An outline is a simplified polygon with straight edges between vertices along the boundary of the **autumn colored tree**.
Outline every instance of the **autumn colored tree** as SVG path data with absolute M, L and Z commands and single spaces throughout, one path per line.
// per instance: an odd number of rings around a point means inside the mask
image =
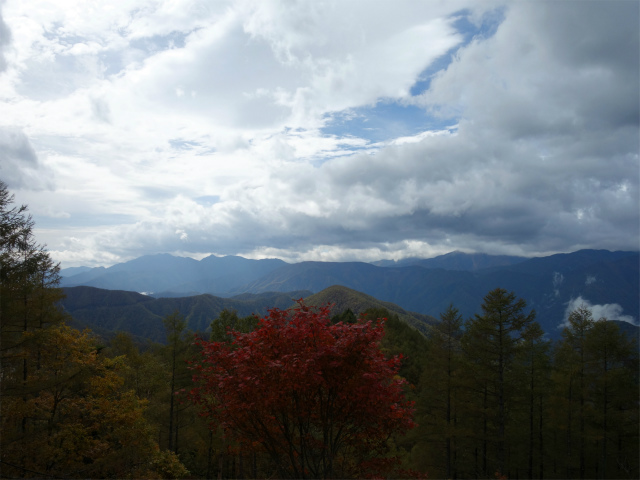
M 383 335 L 383 321 L 364 321 L 354 324 L 331 324 L 329 308 L 312 309 L 299 301 L 297 308 L 287 311 L 275 309 L 260 321 L 256 330 L 248 333 L 233 332 L 233 343 L 198 341 L 202 351 L 202 359 L 194 363 L 195 375 L 191 398 L 202 408 L 202 415 L 210 417 L 212 428 L 222 427 L 228 437 L 241 444 L 243 448 L 268 455 L 271 459 L 277 475 L 283 478 L 353 478 L 382 473 L 394 463 L 394 458 L 385 458 L 389 452 L 388 438 L 395 434 L 402 434 L 412 427 L 413 406 L 403 396 L 403 380 L 396 376 L 401 360 L 398 356 L 387 360 L 377 345 Z
M 13 205 L 14 197 L 8 190 L 7 185 L 0 180 L 0 372 L 2 380 L 0 384 L 0 393 L 3 397 L 7 395 L 22 395 L 20 385 L 25 383 L 30 373 L 23 352 L 30 338 L 26 333 L 37 331 L 62 321 L 64 316 L 56 304 L 62 297 L 62 291 L 57 288 L 59 281 L 59 266 L 52 261 L 47 251 L 35 241 L 33 233 L 34 223 L 25 205 L 19 206 Z M 27 419 L 23 419 L 22 430 L 26 427 Z
M 143 415 L 146 403 L 135 395 L 134 391 L 123 388 L 123 377 L 119 374 L 125 366 L 122 357 L 108 358 L 99 354 L 89 332 L 80 332 L 65 325 L 58 325 L 41 332 L 26 334 L 34 337 L 29 344 L 38 348 L 24 350 L 25 359 L 30 367 L 25 387 L 30 395 L 3 398 L 2 420 L 3 442 L 2 458 L 3 474 L 9 477 L 120 478 L 128 477 L 141 478 L 182 478 L 188 473 L 173 454 L 160 450 Z M 26 429 L 20 428 L 19 422 L 24 416 L 29 419 Z

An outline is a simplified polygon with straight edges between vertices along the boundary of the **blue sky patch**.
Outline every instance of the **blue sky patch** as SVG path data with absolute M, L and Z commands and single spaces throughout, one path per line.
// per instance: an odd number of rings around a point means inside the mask
M 420 74 L 417 80 L 410 90 L 410 96 L 416 96 L 422 94 L 430 88 L 430 84 L 433 77 L 437 72 L 445 70 L 451 63 L 458 50 L 467 45 L 475 38 L 489 38 L 495 34 L 499 25 L 504 19 L 505 13 L 503 8 L 498 8 L 484 15 L 479 26 L 469 20 L 470 13 L 467 9 L 456 13 L 452 17 L 457 19 L 453 22 L 454 27 L 463 35 L 464 39 L 462 43 L 451 49 L 443 55 L 439 57 L 424 70 Z
M 457 121 L 452 118 L 439 118 L 431 116 L 424 108 L 412 105 L 404 105 L 396 101 L 387 100 L 378 102 L 374 107 L 362 107 L 336 113 L 330 116 L 330 120 L 322 130 L 323 134 L 340 136 L 352 136 L 366 139 L 373 143 L 387 141 L 398 137 L 415 135 L 426 130 L 440 130 L 445 129 Z
M 322 130 L 323 134 L 341 136 L 352 136 L 365 139 L 371 142 L 384 142 L 398 137 L 415 135 L 426 130 L 442 130 L 458 122 L 458 118 L 443 118 L 431 116 L 424 108 L 412 105 L 405 105 L 392 99 L 382 99 L 374 106 L 366 106 L 326 115 L 327 122 Z M 453 60 L 458 49 L 467 45 L 475 38 L 485 39 L 494 35 L 505 16 L 504 8 L 498 8 L 484 15 L 478 25 L 471 21 L 469 10 L 463 10 L 452 15 L 454 27 L 464 36 L 463 42 L 435 60 L 422 72 L 410 90 L 410 96 L 416 96 L 422 94 L 430 88 L 431 80 L 437 73 L 446 69 Z
M 220 200 L 220 196 L 216 195 L 205 195 L 207 196 L 202 196 L 194 198 L 195 201 L 199 204 L 206 207 L 206 206 L 210 206 L 219 202 Z

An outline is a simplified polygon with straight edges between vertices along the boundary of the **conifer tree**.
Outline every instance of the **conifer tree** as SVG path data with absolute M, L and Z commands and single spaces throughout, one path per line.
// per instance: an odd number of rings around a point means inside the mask
M 467 372 L 472 375 L 469 379 L 477 397 L 482 403 L 483 420 L 482 431 L 482 466 L 483 474 L 506 474 L 508 466 L 506 444 L 509 422 L 508 410 L 512 407 L 521 379 L 514 375 L 516 356 L 525 329 L 534 321 L 535 311 L 525 313 L 526 303 L 523 299 L 516 299 L 515 293 L 498 288 L 486 294 L 482 307 L 482 315 L 477 315 L 468 322 L 463 341 L 464 352 L 472 367 Z
M 37 352 L 33 355 L 35 332 L 40 332 L 48 326 L 62 322 L 65 317 L 55 303 L 62 298 L 61 290 L 56 288 L 59 282 L 59 267 L 53 262 L 44 248 L 36 243 L 33 234 L 34 223 L 26 206 L 13 206 L 14 196 L 9 192 L 6 184 L 0 181 L 0 379 L 0 397 L 5 405 L 16 399 L 25 402 L 35 394 L 29 380 L 30 376 L 43 365 Z M 3 433 L 0 443 L 3 459 L 9 442 L 17 442 L 29 435 L 33 428 L 29 416 L 24 412 L 17 411 L 17 417 L 9 419 L 3 414 Z M 4 422 L 9 420 L 11 425 Z
M 558 399 L 557 406 L 565 412 L 565 418 L 563 419 L 565 439 L 565 475 L 569 478 L 577 474 L 580 479 L 585 479 L 586 470 L 585 433 L 587 411 L 589 407 L 587 403 L 586 360 L 586 342 L 587 334 L 593 326 L 594 320 L 591 312 L 586 306 L 581 306 L 569 314 L 567 327 L 563 329 L 562 334 L 563 338 L 557 347 L 555 355 L 555 363 L 557 367 L 556 383 Z
M 588 400 L 593 406 L 589 419 L 589 436 L 596 447 L 593 453 L 593 469 L 602 478 L 620 478 L 630 474 L 638 478 L 638 352 L 637 343 L 622 333 L 616 324 L 600 317 L 587 333 L 585 340 L 586 372 L 588 387 Z
M 537 322 L 533 322 L 524 329 L 518 355 L 516 368 L 524 381 L 521 390 L 517 396 L 518 403 L 511 413 L 515 422 L 527 427 L 518 430 L 512 438 L 514 444 L 519 446 L 518 450 L 522 453 L 526 452 L 526 456 L 522 455 L 518 458 L 518 469 L 522 470 L 526 466 L 526 478 L 544 478 L 544 464 L 545 452 L 544 448 L 545 420 L 545 408 L 548 402 L 548 392 L 550 385 L 551 360 L 549 354 L 550 342 L 544 338 L 544 332 Z
M 169 393 L 168 432 L 168 449 L 173 452 L 177 452 L 178 448 L 179 428 L 177 415 L 178 411 L 176 397 L 179 377 L 187 372 L 185 354 L 189 346 L 189 342 L 185 339 L 186 321 L 182 315 L 176 311 L 164 318 L 163 321 L 167 334 L 167 338 L 168 344 L 165 348 L 168 358 L 170 372 Z
M 0 312 L 1 336 L 0 391 L 2 406 L 0 421 L 0 463 L 2 478 L 64 478 L 183 477 L 189 473 L 171 453 L 159 451 L 143 416 L 145 405 L 131 390 L 122 387 L 122 358 L 110 359 L 100 355 L 95 339 L 87 332 L 81 333 L 64 324 L 65 316 L 57 304 L 63 293 L 58 288 L 59 268 L 33 237 L 33 224 L 25 206 L 11 207 L 13 200 L 4 183 L 0 182 Z
M 422 387 L 418 403 L 418 425 L 416 434 L 420 440 L 417 451 L 419 456 L 429 462 L 420 466 L 428 470 L 430 474 L 438 477 L 457 478 L 459 473 L 457 452 L 458 440 L 458 423 L 462 399 L 461 371 L 463 367 L 460 344 L 463 320 L 457 309 L 450 305 L 446 311 L 440 315 L 441 321 L 433 327 L 429 340 L 425 369 L 420 381 Z

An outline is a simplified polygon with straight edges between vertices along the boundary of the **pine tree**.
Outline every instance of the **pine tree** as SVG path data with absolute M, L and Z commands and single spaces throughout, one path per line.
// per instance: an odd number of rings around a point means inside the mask
M 168 449 L 173 452 L 177 452 L 178 448 L 179 430 L 178 419 L 177 415 L 178 411 L 176 399 L 176 395 L 178 388 L 177 383 L 181 373 L 186 372 L 186 368 L 184 355 L 188 349 L 189 343 L 185 338 L 186 321 L 182 315 L 177 311 L 163 318 L 163 321 L 167 334 L 168 345 L 165 349 L 168 357 L 170 372 L 169 392 L 170 392 L 169 402 L 168 425 Z
M 590 310 L 583 306 L 570 313 L 568 320 L 568 326 L 564 328 L 562 333 L 563 339 L 557 346 L 555 354 L 557 396 L 556 409 L 565 412 L 565 418 L 561 420 L 565 439 L 565 477 L 570 478 L 576 475 L 581 479 L 585 479 L 586 467 L 585 432 L 588 406 L 587 402 L 586 359 L 586 340 L 588 332 L 593 326 L 594 321 Z
M 61 289 L 56 288 L 59 282 L 59 266 L 53 262 L 44 248 L 36 243 L 33 234 L 34 223 L 25 206 L 13 206 L 14 196 L 7 190 L 7 185 L 0 181 L 0 379 L 0 394 L 4 406 L 17 399 L 26 403 L 35 393 L 29 379 L 42 365 L 40 355 L 34 351 L 34 337 L 31 333 L 42 332 L 46 327 L 63 322 L 64 316 L 56 304 L 62 297 Z M 11 443 L 20 441 L 30 435 L 34 427 L 26 412 L 16 412 L 15 418 L 7 419 L 3 411 L 3 433 L 0 443 L 3 462 Z M 19 460 L 22 467 L 25 463 L 24 453 Z
M 458 461 L 457 457 L 458 435 L 457 431 L 462 399 L 462 387 L 460 377 L 463 367 L 460 344 L 463 320 L 458 310 L 451 305 L 445 312 L 440 315 L 441 321 L 433 327 L 428 344 L 428 352 L 425 364 L 425 370 L 419 383 L 425 387 L 421 389 L 418 404 L 418 426 L 415 434 L 420 440 L 416 453 L 429 464 L 418 467 L 426 468 L 430 474 L 439 477 L 458 478 Z
M 588 429 L 587 436 L 596 447 L 592 456 L 593 460 L 592 471 L 602 478 L 618 478 L 628 476 L 638 477 L 638 354 L 637 343 L 630 339 L 619 330 L 618 326 L 604 317 L 593 323 L 586 335 L 585 342 L 587 401 L 593 406 L 588 419 Z
M 535 312 L 525 313 L 526 303 L 523 299 L 516 299 L 515 293 L 498 288 L 486 294 L 482 307 L 482 315 L 477 315 L 467 323 L 463 341 L 464 352 L 471 367 L 468 371 L 471 388 L 475 390 L 475 395 L 482 403 L 482 467 L 483 474 L 491 475 L 495 473 L 502 475 L 507 473 L 508 462 L 506 446 L 507 430 L 510 425 L 508 412 L 513 403 L 521 381 L 515 373 L 516 355 L 526 328 L 534 321 Z
M 527 478 L 544 478 L 545 464 L 545 450 L 544 439 L 546 418 L 545 414 L 548 401 L 548 393 L 550 386 L 551 360 L 549 355 L 550 341 L 544 339 L 544 332 L 537 322 L 533 322 L 524 329 L 516 363 L 518 374 L 523 380 L 522 389 L 516 395 L 517 404 L 512 410 L 512 416 L 515 422 L 526 427 L 515 431 L 511 443 L 519 446 L 518 451 L 527 454 L 518 456 L 517 469 L 525 469 Z

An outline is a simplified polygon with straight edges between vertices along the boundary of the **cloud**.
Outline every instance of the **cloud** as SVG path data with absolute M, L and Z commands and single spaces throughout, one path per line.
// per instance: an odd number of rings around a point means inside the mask
M 638 322 L 631 315 L 622 315 L 623 309 L 620 305 L 615 303 L 611 304 L 597 305 L 593 305 L 587 300 L 580 296 L 569 302 L 565 311 L 564 320 L 557 328 L 563 328 L 568 326 L 568 319 L 570 314 L 575 310 L 581 307 L 586 308 L 591 311 L 594 320 L 598 320 L 602 318 L 627 322 L 633 325 L 638 325 Z
M 227 2 L 139 0 L 115 3 L 101 15 L 93 15 L 91 2 L 77 1 L 63 7 L 7 0 L 3 13 L 12 34 L 11 60 L 0 80 L 3 131 L 15 132 L 0 143 L 15 185 L 37 184 L 31 177 L 55 179 L 54 189 L 23 192 L 52 251 L 70 265 L 87 259 L 126 259 L 156 251 L 280 256 L 289 259 L 367 259 L 424 256 L 458 250 L 524 255 L 536 255 L 587 248 L 637 249 L 639 224 L 638 157 L 638 4 L 634 2 L 588 2 L 578 8 L 572 2 L 384 2 L 371 9 L 366 2 L 313 3 L 269 1 L 231 1 Z
M 0 1 L 0 74 L 7 69 L 6 59 L 4 53 L 5 48 L 11 43 L 11 33 L 8 26 L 4 21 L 2 13 L 2 8 L 4 1 Z
M 0 177 L 11 189 L 27 189 L 36 190 L 53 188 L 52 172 L 41 164 L 37 155 L 27 137 L 22 131 L 14 128 L 0 128 Z

